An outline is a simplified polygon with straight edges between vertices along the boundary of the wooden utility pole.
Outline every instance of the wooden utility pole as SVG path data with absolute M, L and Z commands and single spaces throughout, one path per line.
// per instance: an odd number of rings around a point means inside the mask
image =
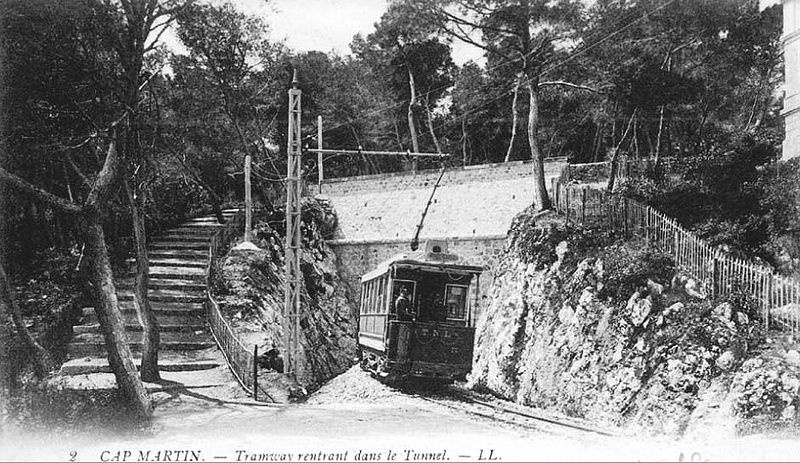
M 324 178 L 323 165 L 323 154 L 322 150 L 323 144 L 322 138 L 323 134 L 322 125 L 322 116 L 318 114 L 318 137 L 317 135 L 318 158 L 317 162 L 318 166 L 318 192 L 321 193 L 322 191 L 322 182 Z
M 300 226 L 301 204 L 301 92 L 295 69 L 289 96 L 287 164 L 286 218 L 285 261 L 285 301 L 283 317 L 284 327 L 284 373 L 298 378 L 298 372 L 301 367 L 299 360 L 299 330 L 301 275 L 300 263 L 301 241 Z
M 251 242 L 252 238 L 252 206 L 251 173 L 251 165 L 252 159 L 250 153 L 247 153 L 245 157 L 244 176 L 245 174 L 245 219 L 244 242 Z

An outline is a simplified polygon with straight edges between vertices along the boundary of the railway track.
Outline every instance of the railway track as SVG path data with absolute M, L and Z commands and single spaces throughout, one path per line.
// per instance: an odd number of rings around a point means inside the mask
M 516 426 L 542 431 L 543 425 L 607 437 L 620 437 L 615 433 L 566 418 L 550 416 L 537 412 L 525 407 L 486 400 L 473 393 L 451 386 L 446 391 L 442 391 L 441 395 L 416 395 L 419 399 L 451 409 Z

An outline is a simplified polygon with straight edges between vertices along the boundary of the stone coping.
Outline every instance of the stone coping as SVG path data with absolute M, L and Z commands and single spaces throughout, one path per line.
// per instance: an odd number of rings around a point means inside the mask
M 420 176 L 437 174 L 440 169 L 426 169 L 414 172 L 408 171 L 395 172 L 357 176 L 340 177 L 327 179 L 323 179 L 322 185 L 326 185 L 349 182 L 374 180 L 405 176 Z M 507 167 L 514 167 L 533 163 L 533 160 L 522 160 L 516 161 L 472 165 L 448 168 L 446 172 L 451 173 L 463 172 L 476 170 Z M 567 156 L 561 157 L 544 158 L 545 163 L 549 163 L 566 162 Z
M 366 240 L 350 239 L 340 239 L 326 240 L 326 243 L 332 246 L 357 245 L 371 245 L 390 244 L 409 243 L 413 240 L 410 238 L 394 238 L 390 239 L 370 239 Z M 427 241 L 433 240 L 442 241 L 471 241 L 494 240 L 506 240 L 507 234 L 494 234 L 492 235 L 476 235 L 461 237 L 425 237 L 418 240 L 421 244 Z

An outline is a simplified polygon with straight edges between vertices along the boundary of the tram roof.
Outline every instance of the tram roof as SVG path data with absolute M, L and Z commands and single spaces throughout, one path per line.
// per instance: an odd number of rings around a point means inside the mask
M 405 267 L 414 267 L 414 266 L 472 273 L 480 273 L 484 271 L 484 267 L 471 265 L 455 264 L 454 262 L 458 260 L 458 256 L 452 254 L 421 251 L 409 252 L 399 253 L 388 259 L 378 264 L 376 268 L 362 276 L 361 281 L 364 282 L 374 279 L 388 272 L 393 265 L 397 265 Z

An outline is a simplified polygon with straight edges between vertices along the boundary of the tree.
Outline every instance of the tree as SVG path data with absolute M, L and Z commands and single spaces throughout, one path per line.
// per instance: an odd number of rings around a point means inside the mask
M 237 11 L 230 3 L 219 6 L 194 4 L 182 10 L 178 17 L 178 36 L 190 52 L 188 58 L 175 58 L 182 81 L 202 82 L 212 92 L 210 100 L 218 105 L 229 126 L 223 130 L 230 130 L 238 144 L 238 150 L 247 164 L 250 157 L 261 158 L 270 181 L 278 181 L 284 175 L 276 163 L 277 156 L 268 145 L 267 140 L 274 139 L 280 107 L 273 91 L 277 82 L 289 82 L 283 78 L 286 71 L 278 69 L 279 60 L 284 52 L 282 46 L 271 44 L 265 37 L 266 25 L 259 19 Z M 209 94 L 202 94 L 201 98 L 209 100 Z M 265 125 L 264 120 L 272 121 Z
M 544 158 L 538 142 L 540 95 L 540 89 L 546 86 L 561 85 L 584 89 L 588 88 L 563 81 L 545 81 L 541 79 L 548 70 L 558 46 L 563 46 L 575 33 L 575 29 L 580 19 L 581 2 L 570 0 L 547 1 L 543 0 L 518 0 L 511 2 L 500 2 L 492 0 L 445 0 L 434 2 L 424 2 L 420 0 L 409 0 L 409 4 L 422 17 L 452 37 L 485 50 L 488 62 L 495 66 L 503 66 L 514 74 L 519 73 L 529 96 L 529 107 L 527 128 L 534 173 L 534 203 L 541 209 L 549 209 L 551 205 L 547 192 L 544 175 Z
M 148 419 L 152 411 L 152 405 L 133 364 L 117 299 L 103 224 L 103 220 L 119 189 L 120 180 L 129 167 L 143 164 L 145 160 L 138 143 L 142 121 L 138 108 L 141 92 L 154 73 L 145 73 L 145 55 L 152 52 L 170 14 L 180 3 L 149 0 L 122 0 L 118 3 L 104 0 L 72 0 L 55 4 L 38 0 L 34 3 L 7 0 L 7 5 L 28 21 L 3 23 L 10 40 L 2 45 L 13 50 L 10 74 L 11 112 L 22 115 L 11 129 L 10 143 L 14 154 L 0 169 L 0 182 L 70 218 L 84 243 L 96 313 L 105 341 L 111 367 L 121 391 L 138 417 Z M 73 175 L 65 175 L 66 186 L 52 183 L 53 175 L 39 175 L 25 167 L 35 155 L 43 156 L 45 168 L 53 165 L 52 144 L 59 148 L 61 166 Z M 146 307 L 146 293 L 137 290 L 137 306 Z M 103 157 L 95 148 L 108 147 Z M 41 68 L 41 78 L 31 73 Z M 86 155 L 74 159 L 75 152 Z M 77 186 L 70 182 L 75 178 L 79 179 Z M 145 330 L 153 332 L 153 324 Z
M 414 12 L 405 3 L 392 3 L 376 25 L 376 30 L 364 39 L 357 37 L 350 46 L 358 58 L 366 62 L 390 84 L 390 89 L 397 101 L 402 102 L 413 152 L 418 152 L 422 149 L 416 124 L 417 113 L 423 112 L 432 146 L 437 152 L 441 152 L 441 145 L 435 131 L 432 110 L 453 83 L 456 69 L 451 57 L 450 44 L 444 43 L 434 36 L 435 30 L 424 23 L 415 20 Z M 412 159 L 412 169 L 417 169 L 417 159 Z
M 186 0 L 120 0 L 121 11 L 111 0 L 104 0 L 107 14 L 108 38 L 119 59 L 122 71 L 118 96 L 122 105 L 127 110 L 124 127 L 124 139 L 123 172 L 126 177 L 123 183 L 131 208 L 136 254 L 137 269 L 134 282 L 134 304 L 143 330 L 141 372 L 142 379 L 151 382 L 159 380 L 158 355 L 160 338 L 157 320 L 151 308 L 148 295 L 149 275 L 145 216 L 146 198 L 146 185 L 151 174 L 152 158 L 141 146 L 144 117 L 140 110 L 140 97 L 145 87 L 158 71 L 151 69 L 144 75 L 146 56 L 157 49 L 159 39 L 173 21 L 175 14 L 190 7 L 194 3 Z

